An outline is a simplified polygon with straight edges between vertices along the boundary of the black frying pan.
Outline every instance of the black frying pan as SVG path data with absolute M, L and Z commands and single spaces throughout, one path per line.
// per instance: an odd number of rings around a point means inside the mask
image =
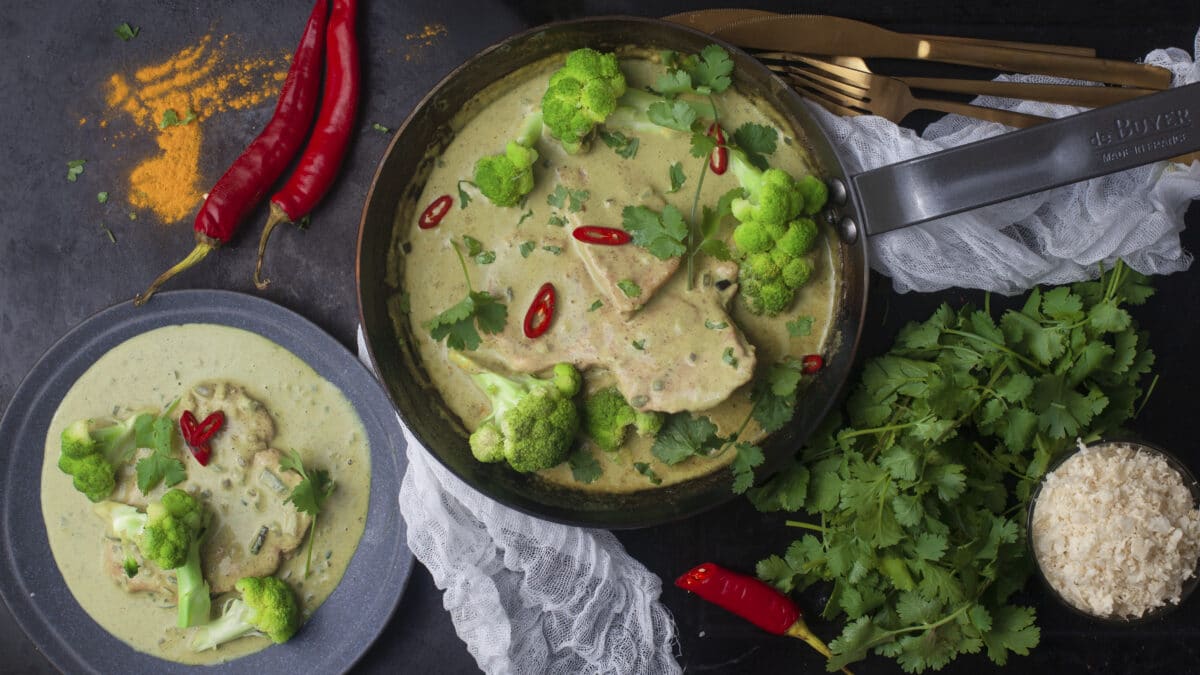
M 657 19 L 608 17 L 558 23 L 527 30 L 481 52 L 443 79 L 416 107 L 398 131 L 378 169 L 364 209 L 359 235 L 356 276 L 361 320 L 371 358 L 397 409 L 417 439 L 442 463 L 471 486 L 513 508 L 555 521 L 598 527 L 641 527 L 690 516 L 732 498 L 730 472 L 721 470 L 680 484 L 628 494 L 596 495 L 552 485 L 533 476 L 518 474 L 502 464 L 481 464 L 470 455 L 465 429 L 427 381 L 406 318 L 394 320 L 388 304 L 399 294 L 404 264 L 421 264 L 390 253 L 409 222 L 434 160 L 453 138 L 450 121 L 477 93 L 514 71 L 551 55 L 586 46 L 601 50 L 618 50 L 631 45 L 696 53 L 714 41 L 727 49 L 735 62 L 735 86 L 779 112 L 798 138 L 804 138 L 830 189 L 830 206 L 823 215 L 839 237 L 833 252 L 841 270 L 824 370 L 803 391 L 794 421 L 761 444 L 767 459 L 759 474 L 765 477 L 788 460 L 831 408 L 852 366 L 867 301 L 868 266 L 866 236 L 1200 149 L 1200 85 L 1185 87 L 856 175 L 849 175 L 819 125 L 796 93 L 749 55 L 704 33 Z

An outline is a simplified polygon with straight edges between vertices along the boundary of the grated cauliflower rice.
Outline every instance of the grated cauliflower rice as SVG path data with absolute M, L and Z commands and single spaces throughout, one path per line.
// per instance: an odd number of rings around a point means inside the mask
M 1140 451 L 1131 445 L 1121 443 L 1082 448 L 1046 477 L 1033 512 L 1030 533 L 1036 558 L 1047 581 L 1067 602 L 1088 613 L 1101 617 L 1136 618 L 1167 603 L 1179 603 L 1183 582 L 1195 575 L 1200 551 L 1200 515 L 1183 475 L 1156 452 Z

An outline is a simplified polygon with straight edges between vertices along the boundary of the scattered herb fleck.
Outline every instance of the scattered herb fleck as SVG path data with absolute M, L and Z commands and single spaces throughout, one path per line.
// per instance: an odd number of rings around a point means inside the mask
M 648 463 L 642 462 L 636 462 L 632 465 L 639 473 L 647 478 L 649 482 L 655 485 L 660 485 L 663 481 L 650 466 Z
M 542 247 L 545 251 L 549 252 L 554 255 L 560 255 L 563 250 L 561 247 L 552 245 L 547 245 Z
M 127 21 L 114 28 L 114 33 L 122 40 L 128 42 L 140 34 L 140 27 L 130 25 Z
M 723 321 L 718 322 L 714 322 L 706 318 L 705 323 L 705 327 L 712 330 L 722 330 L 728 328 L 728 323 Z
M 572 213 L 581 211 L 585 202 L 590 196 L 588 190 L 571 190 L 560 184 L 559 184 L 551 194 L 547 196 L 547 202 L 550 206 L 558 208 L 565 208 Z
M 76 160 L 71 160 L 66 163 L 68 168 L 67 173 L 67 180 L 70 182 L 76 182 L 79 175 L 83 174 L 86 160 L 78 159 Z
M 670 189 L 666 192 L 671 193 L 677 192 L 682 188 L 686 181 L 686 177 L 681 162 L 676 162 L 670 165 L 669 169 Z
M 177 112 L 173 109 L 168 109 L 163 112 L 162 117 L 158 124 L 159 129 L 165 129 L 171 126 L 182 126 L 194 121 L 197 117 L 195 112 L 189 108 L 186 112 L 183 118 L 180 118 Z
M 591 305 L 588 310 L 590 312 L 594 311 L 602 307 L 603 303 L 601 300 L 597 299 Z
M 631 342 L 632 346 L 636 349 L 640 351 L 644 351 L 645 339 L 639 339 Z
M 519 245 L 519 249 L 520 253 L 523 258 L 528 258 L 528 257 L 536 247 L 536 243 L 533 241 L 526 241 Z
M 798 337 L 807 336 L 811 334 L 814 320 L 811 316 L 803 316 L 791 321 L 786 322 L 787 331 L 791 337 Z
M 632 159 L 636 156 L 639 146 L 639 139 L 636 137 L 628 137 L 618 131 L 611 132 L 603 130 L 599 132 L 600 137 L 604 143 L 615 151 L 617 155 L 627 159 Z
M 734 368 L 737 368 L 739 362 L 738 359 L 734 356 L 732 347 L 727 347 L 722 354 L 722 361 Z
M 97 199 L 98 203 L 103 204 L 107 203 L 109 196 L 109 192 L 99 192 L 97 195 Z
M 557 214 L 554 214 L 549 217 L 548 224 L 554 226 L 561 227 L 565 226 L 568 222 L 566 218 L 561 216 Z
M 533 210 L 529 209 L 523 213 L 517 223 L 518 228 L 522 224 L 528 219 L 533 216 Z
M 618 287 L 627 297 L 634 298 L 641 296 L 642 290 L 638 284 L 631 279 L 622 279 L 617 282 Z
M 383 134 L 391 134 L 391 129 L 383 125 L 375 122 L 372 126 L 373 130 Z
M 457 190 L 460 201 L 460 209 L 465 209 L 471 203 L 471 198 L 464 188 L 462 184 L 475 185 L 471 181 L 461 180 L 457 184 Z
M 107 225 L 101 224 L 100 227 L 112 244 L 116 244 L 116 239 L 114 234 L 112 231 Z

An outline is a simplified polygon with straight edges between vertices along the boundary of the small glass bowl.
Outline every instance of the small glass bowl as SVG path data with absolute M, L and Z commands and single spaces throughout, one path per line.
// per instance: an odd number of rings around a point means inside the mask
M 1077 447 L 1050 463 L 1045 474 L 1031 495 L 1028 503 L 1026 536 L 1028 551 L 1033 560 L 1039 579 L 1052 597 L 1074 614 L 1109 625 L 1129 626 L 1143 624 L 1154 621 L 1172 612 L 1184 603 L 1200 583 L 1200 559 L 1192 576 L 1183 581 L 1178 602 L 1174 603 L 1169 602 L 1149 610 L 1137 617 L 1103 616 L 1093 614 L 1073 604 L 1052 585 L 1043 572 L 1033 541 L 1033 518 L 1037 503 L 1045 483 L 1045 478 L 1067 461 L 1079 453 L 1081 449 Z M 1116 438 L 1100 440 L 1084 446 L 1090 448 L 1117 444 L 1130 446 L 1136 451 L 1156 454 L 1181 475 L 1192 496 L 1193 507 L 1200 505 L 1200 485 L 1194 475 L 1178 457 L 1159 446 L 1142 441 Z

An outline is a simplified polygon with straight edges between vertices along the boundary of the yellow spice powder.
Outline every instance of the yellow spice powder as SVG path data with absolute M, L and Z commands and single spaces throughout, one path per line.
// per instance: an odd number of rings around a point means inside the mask
M 208 183 L 201 178 L 199 169 L 204 121 L 220 113 L 251 108 L 274 99 L 284 78 L 290 57 L 286 53 L 276 57 L 256 57 L 234 60 L 229 58 L 230 35 L 216 39 L 210 34 L 161 63 L 137 69 L 133 74 L 115 73 L 108 79 L 106 100 L 110 115 L 117 110 L 128 115 L 139 132 L 153 133 L 159 150 L 157 154 L 141 161 L 131 172 L 126 197 L 131 207 L 150 210 L 164 223 L 177 222 L 196 212 Z M 197 118 L 191 122 L 159 128 L 167 110 L 174 111 L 181 121 L 191 112 Z

